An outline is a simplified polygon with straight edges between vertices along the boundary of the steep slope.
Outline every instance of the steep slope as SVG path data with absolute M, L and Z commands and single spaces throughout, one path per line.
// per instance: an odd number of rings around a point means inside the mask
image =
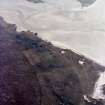
M 37 36 L 37 33 L 33 33 L 29 31 L 25 32 L 16 32 L 16 27 L 15 25 L 7 24 L 1 17 L 0 20 L 0 105 L 85 105 L 83 96 L 86 95 L 91 95 L 93 91 L 94 87 L 94 85 L 98 77 L 98 72 L 100 71 L 104 71 L 105 69 L 104 67 L 97 64 L 91 60 L 88 59 L 81 55 L 79 55 L 70 50 L 62 49 L 53 46 L 52 44 L 41 39 Z M 87 100 L 85 100 L 86 102 L 87 104 Z

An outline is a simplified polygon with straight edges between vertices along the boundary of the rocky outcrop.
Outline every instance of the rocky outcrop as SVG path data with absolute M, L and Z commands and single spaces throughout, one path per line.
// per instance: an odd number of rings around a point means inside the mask
M 61 49 L 52 45 L 50 42 L 45 41 L 38 37 L 37 33 L 33 33 L 29 31 L 25 32 L 18 32 L 16 31 L 16 27 L 15 25 L 7 24 L 1 17 L 0 20 L 0 105 L 84 105 L 88 103 L 89 102 L 84 102 L 84 95 L 90 95 L 93 91 L 94 85 L 98 77 L 98 75 L 97 75 L 99 71 L 104 71 L 105 69 L 104 67 L 97 64 L 93 61 L 88 59 L 81 55 L 79 55 L 70 50 L 65 49 Z

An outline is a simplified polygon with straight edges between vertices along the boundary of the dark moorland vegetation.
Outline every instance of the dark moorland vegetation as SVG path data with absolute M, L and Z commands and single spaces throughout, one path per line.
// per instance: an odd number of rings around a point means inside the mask
M 88 59 L 81 55 L 79 55 L 70 50 L 65 49 L 61 49 L 52 45 L 50 42 L 45 41 L 38 37 L 37 33 L 33 33 L 29 31 L 23 32 L 18 32 L 16 31 L 16 27 L 15 25 L 7 24 L 1 17 L 0 19 L 0 105 L 94 105 L 94 102 L 99 104 L 95 104 L 96 105 L 102 105 L 101 100 L 97 100 L 91 99 L 91 103 L 88 103 L 85 99 L 84 101 L 83 95 L 90 95 L 93 91 L 94 85 L 98 77 L 98 75 L 97 75 L 99 71 L 105 71 L 105 67 L 101 66 L 97 64 L 93 61 Z M 79 61 L 83 62 L 82 65 Z M 98 103 L 100 102 L 101 104 Z

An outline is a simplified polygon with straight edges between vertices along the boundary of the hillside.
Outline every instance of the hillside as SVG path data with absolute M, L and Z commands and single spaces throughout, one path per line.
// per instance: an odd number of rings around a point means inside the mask
M 61 49 L 52 45 L 50 42 L 45 41 L 38 37 L 38 33 L 34 33 L 29 31 L 16 32 L 16 25 L 9 24 L 5 22 L 1 17 L 0 19 L 0 105 L 86 105 L 90 105 L 83 97 L 85 95 L 89 95 L 93 93 L 94 86 L 96 81 L 98 77 L 98 72 L 100 71 L 104 71 L 105 67 L 99 65 L 92 61 L 93 60 L 88 59 L 81 55 L 79 55 L 74 52 L 70 50 L 65 49 Z M 95 100 L 96 104 L 95 105 L 102 105 L 103 104 L 96 103 L 100 101 Z M 92 105 L 94 105 L 93 101 L 92 99 L 91 104 Z

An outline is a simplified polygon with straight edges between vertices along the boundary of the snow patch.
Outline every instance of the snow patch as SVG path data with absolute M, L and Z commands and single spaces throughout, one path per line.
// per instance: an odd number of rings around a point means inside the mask
M 101 72 L 100 74 L 99 72 L 99 77 L 95 85 L 94 91 L 92 97 L 96 99 L 105 99 L 105 95 L 103 93 L 103 85 L 105 85 L 105 72 Z
M 77 62 L 81 65 L 82 65 L 86 62 L 80 60 Z

